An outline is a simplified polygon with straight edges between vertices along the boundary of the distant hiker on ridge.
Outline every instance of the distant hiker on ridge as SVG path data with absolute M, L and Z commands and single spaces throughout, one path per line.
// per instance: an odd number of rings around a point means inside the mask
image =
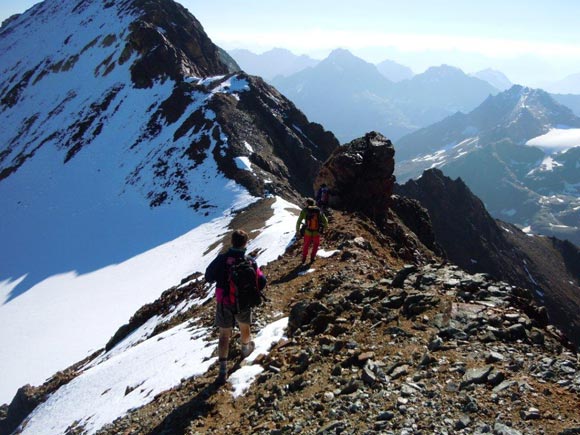
M 216 380 L 216 384 L 221 385 L 225 384 L 227 377 L 227 365 L 230 339 L 236 320 L 239 326 L 241 339 L 241 354 L 244 359 L 253 352 L 255 345 L 251 338 L 252 307 L 258 305 L 261 301 L 261 292 L 266 285 L 266 278 L 256 263 L 254 259 L 245 255 L 246 246 L 248 241 L 248 234 L 241 230 L 235 230 L 231 238 L 231 247 L 226 253 L 218 255 L 208 266 L 205 273 L 206 282 L 216 282 L 216 305 L 215 324 L 219 329 L 218 355 L 219 359 L 219 374 Z
M 303 233 L 304 237 L 304 241 L 302 255 L 302 265 L 304 265 L 308 256 L 309 247 L 312 243 L 312 249 L 310 259 L 311 264 L 315 260 L 320 241 L 320 234 L 328 224 L 327 218 L 315 204 L 313 199 L 310 198 L 306 200 L 307 206 L 302 210 L 297 221 L 296 226 L 297 237 Z M 305 221 L 305 225 L 301 228 L 302 221 Z
M 316 197 L 316 203 L 319 208 L 325 213 L 327 208 L 328 208 L 330 195 L 330 190 L 325 183 L 323 183 L 318 190 Z

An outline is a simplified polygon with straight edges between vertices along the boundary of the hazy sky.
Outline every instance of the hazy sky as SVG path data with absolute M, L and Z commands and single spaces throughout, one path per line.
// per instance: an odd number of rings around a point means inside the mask
M 501 70 L 514 82 L 533 85 L 539 82 L 557 80 L 573 73 L 580 73 L 580 2 L 576 0 L 396 0 L 307 0 L 180 0 L 196 16 L 214 42 L 226 49 L 246 48 L 259 53 L 274 47 L 285 47 L 297 54 L 308 54 L 316 58 L 324 58 L 332 48 L 342 47 L 371 62 L 391 59 L 409 66 L 416 72 L 421 72 L 429 66 L 445 63 L 458 66 L 468 73 L 490 67 Z M 1 0 L 0 19 L 24 10 L 38 1 L 32 0 Z

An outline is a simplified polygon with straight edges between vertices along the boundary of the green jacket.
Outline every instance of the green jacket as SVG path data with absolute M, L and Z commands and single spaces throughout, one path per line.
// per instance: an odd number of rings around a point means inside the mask
M 308 206 L 301 211 L 296 224 L 296 232 L 299 232 L 302 222 L 307 220 L 306 219 L 308 211 Z M 324 228 L 328 227 L 328 221 L 326 217 L 323 212 L 317 207 L 313 207 L 319 209 L 319 227 Z M 304 234 L 311 236 L 315 236 L 319 234 L 319 231 L 314 231 L 306 229 Z

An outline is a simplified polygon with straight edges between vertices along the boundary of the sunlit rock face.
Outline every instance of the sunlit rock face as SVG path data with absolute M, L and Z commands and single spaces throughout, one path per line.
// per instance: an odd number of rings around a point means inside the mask
M 329 187 L 332 193 L 330 199 L 331 206 L 339 209 L 351 211 L 360 211 L 372 218 L 379 218 L 384 217 L 387 211 L 395 180 L 393 173 L 395 164 L 394 157 L 395 152 L 392 142 L 377 132 L 369 132 L 364 137 L 354 140 L 346 145 L 336 149 L 321 169 L 314 186 L 316 191 L 324 183 Z

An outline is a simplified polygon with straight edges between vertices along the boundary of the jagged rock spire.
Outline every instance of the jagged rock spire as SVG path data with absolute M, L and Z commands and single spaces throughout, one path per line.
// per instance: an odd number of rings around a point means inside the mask
M 376 132 L 369 132 L 363 137 L 355 140 L 344 146 L 337 148 L 323 166 L 315 182 L 315 191 L 324 183 L 331 189 L 331 205 L 335 208 L 352 211 L 359 211 L 370 217 L 379 219 L 385 216 L 395 181 L 394 173 L 394 148 L 390 140 Z

